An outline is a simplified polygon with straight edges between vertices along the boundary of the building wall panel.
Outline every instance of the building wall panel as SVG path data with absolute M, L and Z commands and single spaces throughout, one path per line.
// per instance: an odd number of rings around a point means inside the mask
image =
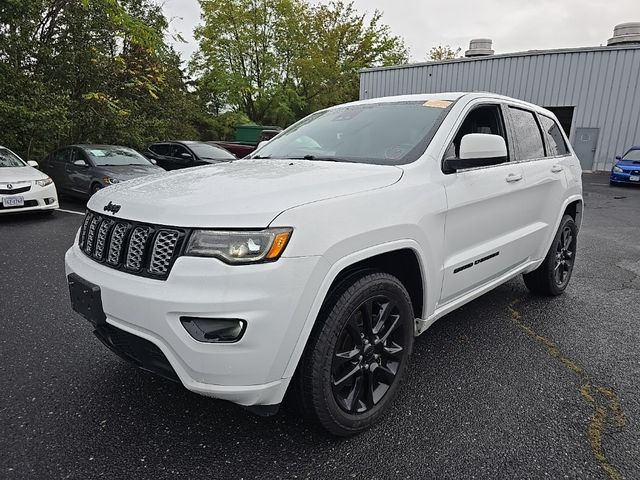
M 568 106 L 575 107 L 570 138 L 572 140 L 576 128 L 589 127 L 600 129 L 593 169 L 598 170 L 610 169 L 615 155 L 623 153 L 628 146 L 640 144 L 640 46 L 630 45 L 618 47 L 600 47 L 551 51 L 525 52 L 521 54 L 505 55 L 366 70 L 360 73 L 360 99 L 415 93 L 437 93 L 449 91 L 489 91 L 517 98 L 547 107 Z

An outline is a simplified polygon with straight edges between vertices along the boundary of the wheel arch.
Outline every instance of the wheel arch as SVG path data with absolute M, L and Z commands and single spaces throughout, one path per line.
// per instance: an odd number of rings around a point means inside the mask
M 303 328 L 282 377 L 289 378 L 293 375 L 308 341 L 309 336 L 326 301 L 336 289 L 341 284 L 355 274 L 369 270 L 384 271 L 398 277 L 407 290 L 411 299 L 415 317 L 422 318 L 427 304 L 427 295 L 428 287 L 427 272 L 419 244 L 412 240 L 399 240 L 358 251 L 340 259 L 331 266 L 323 281 L 313 302 Z M 407 272 L 402 272 L 403 268 L 407 268 Z

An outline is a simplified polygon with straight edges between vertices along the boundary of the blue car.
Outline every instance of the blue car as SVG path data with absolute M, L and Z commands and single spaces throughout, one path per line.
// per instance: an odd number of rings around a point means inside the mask
M 629 184 L 636 184 L 640 185 L 640 146 L 633 146 L 622 156 L 616 156 L 616 162 L 612 169 L 610 177 L 610 185 Z

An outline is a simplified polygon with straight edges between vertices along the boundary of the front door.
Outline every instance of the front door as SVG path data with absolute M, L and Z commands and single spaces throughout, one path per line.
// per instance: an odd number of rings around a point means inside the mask
M 445 175 L 445 186 L 447 198 L 447 208 L 444 244 L 445 258 L 443 266 L 443 285 L 440 304 L 445 304 L 526 262 L 527 254 L 522 252 L 519 244 L 526 233 L 527 223 L 521 213 L 522 204 L 528 201 L 522 164 L 507 162 L 490 166 L 458 171 Z M 503 136 L 509 146 L 509 160 L 513 160 L 514 152 L 506 133 L 502 105 L 475 105 L 469 112 L 456 134 L 445 156 L 457 154 L 462 136 L 471 133 L 485 133 Z
M 580 127 L 575 130 L 573 146 L 576 153 L 580 161 L 583 170 L 591 171 L 594 170 L 594 159 L 598 140 L 599 132 L 599 128 L 584 128 Z

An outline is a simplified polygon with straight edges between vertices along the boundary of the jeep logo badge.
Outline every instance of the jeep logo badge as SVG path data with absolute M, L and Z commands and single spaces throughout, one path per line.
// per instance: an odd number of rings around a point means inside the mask
M 114 204 L 111 201 L 104 207 L 104 211 L 111 212 L 115 215 L 121 208 L 121 206 L 116 204 Z

